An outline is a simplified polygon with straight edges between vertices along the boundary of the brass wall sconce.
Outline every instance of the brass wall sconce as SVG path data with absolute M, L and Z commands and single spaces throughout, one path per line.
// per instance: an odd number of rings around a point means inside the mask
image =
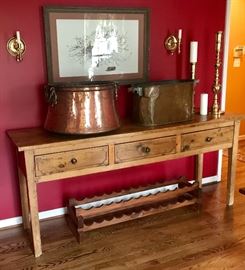
M 178 36 L 176 37 L 175 35 L 171 35 L 166 38 L 165 43 L 165 47 L 170 53 L 171 55 L 172 53 L 172 56 L 177 49 L 178 54 L 182 53 L 181 52 L 182 33 L 182 29 L 179 29 L 178 32 Z
M 190 44 L 190 56 L 191 72 L 191 79 L 194 80 L 195 80 L 196 74 L 195 76 L 196 71 L 196 67 L 198 51 L 198 42 L 196 41 L 191 41 Z
M 16 31 L 16 36 L 14 36 L 8 40 L 7 45 L 7 49 L 10 54 L 11 55 L 15 57 L 17 62 L 19 62 L 23 60 L 23 56 L 26 50 L 26 46 L 24 41 L 23 40 L 20 36 L 20 32 L 18 31 Z
M 215 72 L 215 78 L 213 86 L 214 97 L 213 101 L 212 110 L 212 114 L 215 118 L 219 117 L 221 113 L 220 108 L 220 106 L 218 102 L 218 95 L 221 90 L 221 85 L 219 81 L 220 78 L 219 69 L 221 65 L 220 54 L 221 50 L 222 36 L 223 32 L 222 31 L 218 31 L 216 34 L 215 49 L 216 53 Z

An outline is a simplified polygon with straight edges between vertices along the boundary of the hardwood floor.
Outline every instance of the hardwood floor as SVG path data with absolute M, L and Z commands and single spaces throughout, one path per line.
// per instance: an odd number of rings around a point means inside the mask
M 245 196 L 239 193 L 238 189 L 245 186 L 245 162 L 237 161 L 237 181 L 234 206 L 227 209 L 225 205 L 226 191 L 226 181 L 227 159 L 225 156 L 222 173 L 222 183 L 204 186 L 202 196 L 202 208 L 198 211 L 192 207 L 187 207 L 170 211 L 165 213 L 89 232 L 85 234 L 83 243 L 78 244 L 66 224 L 64 218 L 60 218 L 41 222 L 43 250 L 44 254 L 38 258 L 34 258 L 27 235 L 20 227 L 0 231 L 0 270 L 66 269 L 95 270 L 144 270 L 187 269 L 245 269 Z M 245 152 L 245 143 L 243 140 L 240 144 L 240 149 Z

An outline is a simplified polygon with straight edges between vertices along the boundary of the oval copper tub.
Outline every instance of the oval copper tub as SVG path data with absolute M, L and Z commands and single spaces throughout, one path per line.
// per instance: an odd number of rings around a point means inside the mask
M 53 132 L 69 134 L 89 134 L 105 132 L 120 128 L 119 120 L 115 105 L 115 101 L 117 89 L 116 84 L 113 82 L 99 81 L 101 82 L 86 82 L 77 84 L 55 85 L 48 85 L 45 90 L 45 94 L 49 104 L 46 120 L 44 126 L 45 129 Z

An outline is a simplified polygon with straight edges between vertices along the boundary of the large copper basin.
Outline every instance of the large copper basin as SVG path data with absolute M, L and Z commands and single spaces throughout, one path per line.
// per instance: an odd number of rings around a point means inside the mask
M 47 130 L 59 133 L 72 134 L 89 134 L 105 132 L 119 128 L 119 120 L 115 105 L 116 91 L 117 91 L 115 82 L 106 82 L 88 82 L 70 85 L 48 85 L 46 88 L 46 95 L 49 105 L 46 120 L 44 126 Z

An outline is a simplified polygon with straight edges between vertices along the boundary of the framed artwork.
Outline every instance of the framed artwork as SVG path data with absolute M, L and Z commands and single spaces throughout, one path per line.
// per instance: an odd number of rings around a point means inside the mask
M 97 81 L 106 80 L 115 81 L 119 83 L 125 83 L 145 81 L 147 77 L 148 57 L 148 9 L 117 9 L 101 8 L 59 7 L 44 7 L 44 14 L 46 49 L 48 76 L 49 83 L 74 83 L 84 81 Z

